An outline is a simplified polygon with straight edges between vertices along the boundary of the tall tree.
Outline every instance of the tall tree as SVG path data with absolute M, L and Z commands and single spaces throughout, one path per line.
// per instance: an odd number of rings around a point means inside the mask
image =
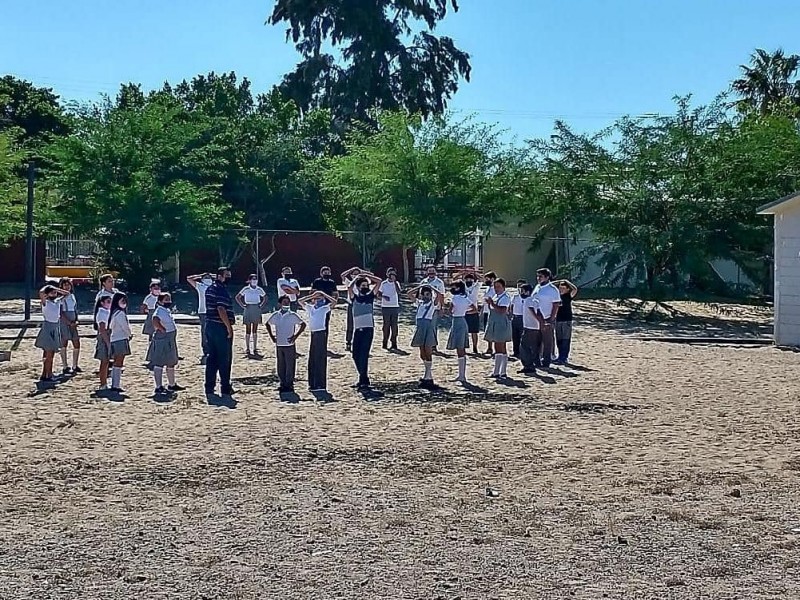
M 377 108 L 393 110 L 402 108 L 425 116 L 444 112 L 447 100 L 457 91 L 460 78 L 469 79 L 471 67 L 468 54 L 457 48 L 453 40 L 447 36 L 437 37 L 431 33 L 451 8 L 458 11 L 457 0 L 361 0 L 357 2 L 337 0 L 277 0 L 268 24 L 288 24 L 287 39 L 291 38 L 303 59 L 292 72 L 285 76 L 280 89 L 304 110 L 314 107 L 330 109 L 336 118 L 348 122 L 354 119 L 366 119 L 371 109 Z M 324 46 L 330 46 L 331 53 L 324 51 Z
M 731 83 L 731 88 L 741 99 L 739 103 L 740 108 L 746 110 L 754 110 L 762 114 L 767 114 L 783 103 L 787 103 L 796 105 L 800 104 L 800 83 L 797 79 L 798 68 L 800 67 L 800 56 L 793 54 L 787 56 L 781 48 L 771 53 L 759 48 L 751 56 L 750 65 L 741 65 L 742 76 Z
M 0 244 L 4 244 L 11 239 L 18 237 L 25 231 L 25 190 L 22 179 L 18 175 L 18 169 L 22 159 L 22 154 L 10 132 L 0 132 Z
M 347 154 L 330 160 L 323 174 L 323 193 L 333 227 L 346 228 L 353 218 L 368 219 L 372 225 L 394 235 L 406 247 L 434 250 L 437 262 L 466 236 L 477 229 L 486 229 L 501 217 L 509 197 L 508 168 L 497 135 L 492 128 L 467 122 L 453 124 L 444 119 L 424 120 L 396 112 L 378 115 L 378 132 L 365 138 L 351 138 Z
M 111 104 L 90 107 L 77 117 L 75 135 L 55 140 L 51 150 L 60 167 L 54 182 L 62 196 L 59 217 L 99 243 L 106 266 L 119 269 L 135 285 L 142 285 L 159 269 L 159 265 L 179 252 L 205 245 L 218 236 L 221 229 L 240 226 L 238 215 L 221 201 L 218 186 L 203 182 L 212 178 L 214 165 L 209 163 L 204 146 L 207 123 L 177 105 L 160 99 L 140 107 L 118 107 Z
M 66 134 L 69 130 L 68 120 L 59 102 L 59 98 L 51 89 L 36 87 L 30 82 L 18 79 L 10 75 L 0 78 L 0 132 L 8 129 L 15 128 L 21 131 L 20 142 L 27 147 L 49 141 L 52 137 Z

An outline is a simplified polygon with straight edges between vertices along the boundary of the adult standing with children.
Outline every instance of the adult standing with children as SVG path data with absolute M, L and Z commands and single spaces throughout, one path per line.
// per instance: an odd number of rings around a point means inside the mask
M 230 270 L 226 267 L 220 267 L 217 272 L 216 279 L 206 292 L 206 313 L 208 348 L 209 352 L 207 359 L 205 373 L 205 393 L 209 395 L 214 393 L 218 375 L 220 383 L 220 387 L 222 395 L 229 395 L 233 393 L 231 382 L 233 331 L 233 325 L 235 321 L 233 310 L 233 301 L 226 285 L 231 275 Z

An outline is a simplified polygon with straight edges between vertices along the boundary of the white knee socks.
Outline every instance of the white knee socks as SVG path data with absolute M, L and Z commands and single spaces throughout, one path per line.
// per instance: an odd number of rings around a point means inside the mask
M 425 369 L 425 373 L 423 379 L 427 380 L 431 380 L 433 379 L 432 372 L 432 361 L 423 361 L 423 362 Z
M 122 369 L 119 367 L 112 367 L 111 373 L 112 387 L 116 389 L 120 389 L 121 385 L 121 379 Z
M 500 365 L 499 376 L 504 377 L 507 375 L 508 354 L 499 354 L 496 356 L 500 358 Z
M 502 355 L 498 354 L 494 354 L 494 366 L 492 375 L 495 376 L 499 376 L 500 372 L 501 358 Z
M 153 374 L 156 388 L 163 388 L 163 367 L 155 366 L 153 369 Z
M 175 368 L 173 367 L 166 367 L 167 378 L 169 387 L 170 386 L 175 386 L 176 384 Z
M 467 360 L 465 356 L 458 358 L 458 379 L 462 381 L 466 381 L 466 364 Z

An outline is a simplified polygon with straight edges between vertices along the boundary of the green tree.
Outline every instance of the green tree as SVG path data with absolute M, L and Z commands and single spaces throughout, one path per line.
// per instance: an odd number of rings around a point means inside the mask
M 25 228 L 25 219 L 26 197 L 24 182 L 18 175 L 18 169 L 22 159 L 22 153 L 17 146 L 10 132 L 0 132 L 0 244 L 6 244 L 9 240 L 24 234 Z
M 60 216 L 67 222 L 99 243 L 107 267 L 119 269 L 134 285 L 143 285 L 161 264 L 176 253 L 209 244 L 224 228 L 240 226 L 238 214 L 221 201 L 219 187 L 202 182 L 214 177 L 214 163 L 209 163 L 204 138 L 209 125 L 173 102 L 153 101 L 139 107 L 119 108 L 109 103 L 88 108 L 78 116 L 74 135 L 56 140 L 50 150 L 60 166 L 54 183 L 61 194 Z
M 444 112 L 447 100 L 457 91 L 460 78 L 470 79 L 469 55 L 458 49 L 451 38 L 435 36 L 431 33 L 451 8 L 458 11 L 456 0 L 361 0 L 357 3 L 338 0 L 277 0 L 268 24 L 288 24 L 287 39 L 291 38 L 302 59 L 293 72 L 286 75 L 280 89 L 304 110 L 314 107 L 330 109 L 337 119 L 347 123 L 353 120 L 366 119 L 373 108 L 393 110 L 402 109 L 425 116 Z M 322 51 L 328 46 L 339 55 Z
M 508 174 L 510 170 L 504 159 L 496 133 L 492 128 L 467 121 L 453 124 L 444 119 L 424 120 L 397 112 L 379 114 L 378 131 L 373 136 L 352 136 L 346 155 L 328 160 L 322 175 L 322 189 L 332 226 L 344 229 L 353 218 L 369 219 L 373 227 L 395 235 L 406 248 L 434 249 L 437 262 L 468 234 L 478 229 L 486 229 L 501 216 L 509 199 Z
M 796 105 L 800 104 L 800 83 L 797 79 L 797 73 L 800 66 L 800 56 L 793 54 L 787 56 L 781 48 L 771 53 L 759 48 L 751 56 L 750 65 L 741 65 L 742 76 L 734 81 L 731 86 L 732 90 L 740 97 L 739 107 L 744 110 L 754 110 L 762 114 L 766 114 L 785 103 Z
M 20 135 L 19 139 L 23 146 L 32 147 L 50 140 L 54 137 L 64 135 L 69 132 L 69 123 L 59 102 L 59 98 L 48 88 L 40 88 L 27 81 L 18 79 L 10 75 L 0 78 L 0 132 L 15 128 Z

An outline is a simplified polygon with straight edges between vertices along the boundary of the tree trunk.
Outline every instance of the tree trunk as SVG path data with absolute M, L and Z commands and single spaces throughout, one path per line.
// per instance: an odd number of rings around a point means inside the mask
M 408 254 L 409 249 L 406 245 L 402 245 L 402 257 L 403 279 L 403 283 L 409 283 L 410 281 Z

